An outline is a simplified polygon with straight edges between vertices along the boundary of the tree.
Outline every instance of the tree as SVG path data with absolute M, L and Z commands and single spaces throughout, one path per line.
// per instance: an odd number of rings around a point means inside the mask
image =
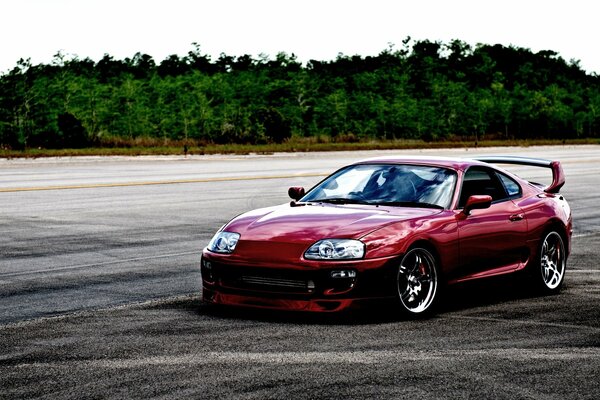
M 58 53 L 49 65 L 32 65 L 29 60 L 20 60 L 12 71 L 0 76 L 0 146 L 13 148 L 81 146 L 85 143 L 106 144 L 118 143 L 133 144 L 141 137 L 188 141 L 227 143 L 281 142 L 293 136 L 330 136 L 335 140 L 352 140 L 377 138 L 438 140 L 456 137 L 482 137 L 489 134 L 516 139 L 539 137 L 597 137 L 600 132 L 600 76 L 584 72 L 577 61 L 566 62 L 554 50 L 537 51 L 511 46 L 480 44 L 474 47 L 459 40 L 443 43 L 405 38 L 399 51 L 391 44 L 376 56 L 342 55 L 331 61 L 310 60 L 304 67 L 293 54 L 280 52 L 274 58 L 264 54 L 255 59 L 246 54 L 238 57 L 222 54 L 214 61 L 195 43 L 186 56 L 171 55 L 158 64 L 150 56 L 140 53 L 124 60 L 117 60 L 107 54 L 97 62 Z

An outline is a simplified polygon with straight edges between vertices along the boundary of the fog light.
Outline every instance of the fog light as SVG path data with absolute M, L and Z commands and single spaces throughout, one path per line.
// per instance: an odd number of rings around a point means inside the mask
M 211 262 L 203 258 L 201 260 L 201 269 L 202 277 L 204 281 L 212 283 L 215 281 L 215 277 L 213 273 L 213 266 Z
M 342 279 L 355 278 L 356 276 L 356 271 L 352 270 L 332 270 L 330 274 L 331 278 L 338 279 Z

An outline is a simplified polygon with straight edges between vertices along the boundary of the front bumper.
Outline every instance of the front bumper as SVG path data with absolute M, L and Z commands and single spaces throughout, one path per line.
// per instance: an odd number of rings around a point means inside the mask
M 396 257 L 371 260 L 357 260 L 349 262 L 310 262 L 305 265 L 276 266 L 272 265 L 252 265 L 247 262 L 233 262 L 225 256 L 204 251 L 201 262 L 202 276 L 202 298 L 205 303 L 268 309 L 317 312 L 333 312 L 360 307 L 372 301 L 391 299 L 397 295 L 395 286 L 397 261 Z M 339 274 L 340 271 L 351 272 Z

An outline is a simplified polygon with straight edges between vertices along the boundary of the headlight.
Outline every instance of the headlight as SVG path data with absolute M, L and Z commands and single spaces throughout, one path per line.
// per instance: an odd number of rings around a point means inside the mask
M 230 232 L 223 231 L 219 232 L 212 238 L 207 247 L 208 250 L 213 252 L 220 253 L 226 253 L 228 254 L 234 251 L 240 237 L 240 234 Z
M 306 259 L 321 260 L 338 260 L 359 259 L 363 258 L 365 251 L 365 244 L 357 240 L 343 239 L 326 239 L 318 241 L 314 244 L 305 252 L 304 256 Z

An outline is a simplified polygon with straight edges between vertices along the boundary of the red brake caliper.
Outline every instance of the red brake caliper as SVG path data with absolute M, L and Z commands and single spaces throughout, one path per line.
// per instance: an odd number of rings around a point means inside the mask
M 422 261 L 419 264 L 419 271 L 421 275 L 422 276 L 426 275 L 427 271 L 426 272 L 426 267 Z

